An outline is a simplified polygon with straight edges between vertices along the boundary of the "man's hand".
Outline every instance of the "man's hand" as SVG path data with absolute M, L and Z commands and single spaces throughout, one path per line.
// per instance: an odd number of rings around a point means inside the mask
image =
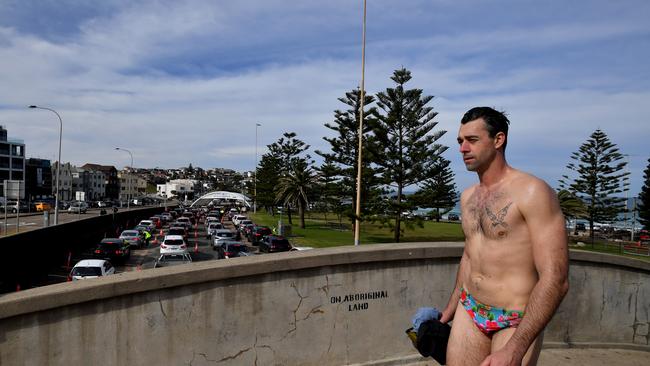
M 479 366 L 520 366 L 524 355 L 519 355 L 518 353 L 510 351 L 505 347 L 493 353 L 488 356 Z
M 450 311 L 449 309 L 445 309 L 441 314 L 441 316 L 439 320 L 442 323 L 448 323 L 453 320 L 454 312 Z

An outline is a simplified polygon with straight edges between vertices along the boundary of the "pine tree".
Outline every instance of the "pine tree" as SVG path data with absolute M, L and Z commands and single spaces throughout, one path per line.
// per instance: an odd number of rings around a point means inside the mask
M 560 188 L 568 190 L 585 201 L 591 236 L 593 241 L 593 232 L 594 222 L 606 223 L 614 221 L 617 215 L 625 210 L 625 198 L 615 196 L 627 191 L 624 179 L 630 174 L 622 171 L 626 166 L 622 155 L 616 145 L 612 143 L 603 131 L 597 129 L 586 142 L 581 145 L 578 151 L 573 153 L 571 157 L 576 163 L 568 163 L 567 168 L 578 175 L 571 180 L 566 174 L 560 182 Z
M 257 183 L 257 196 L 256 201 L 258 205 L 264 207 L 269 214 L 273 214 L 273 208 L 275 204 L 275 189 L 280 179 L 281 164 L 278 158 L 268 152 L 267 154 L 262 155 L 260 160 L 256 175 Z
M 417 205 L 435 208 L 436 214 L 436 221 L 439 221 L 441 216 L 440 209 L 447 210 L 453 208 L 458 199 L 458 195 L 454 181 L 454 175 L 450 167 L 450 161 L 442 157 L 439 157 L 432 168 L 432 176 L 420 183 L 421 189 L 415 195 L 414 200 Z
M 650 230 L 650 159 L 648 159 L 648 165 L 644 171 L 644 184 L 641 189 L 639 196 L 639 202 L 638 206 L 639 220 L 644 227 L 645 230 Z
M 394 217 L 394 241 L 399 243 L 401 231 L 402 212 L 413 209 L 415 205 L 404 198 L 403 189 L 431 177 L 436 173 L 433 164 L 437 159 L 447 148 L 435 142 L 447 131 L 432 132 L 437 123 L 434 119 L 437 114 L 428 104 L 434 96 L 425 96 L 422 89 L 404 89 L 405 84 L 411 80 L 411 72 L 403 68 L 395 71 L 391 79 L 397 84 L 395 88 L 389 88 L 377 94 L 377 105 L 385 114 L 381 115 L 374 131 L 378 146 L 382 148 L 377 154 L 373 162 L 383 168 L 382 174 L 386 184 L 397 191 L 389 203 L 389 211 Z
M 361 116 L 361 103 L 360 90 L 356 89 L 346 93 L 344 97 L 338 98 L 339 101 L 346 105 L 347 110 L 334 110 L 335 118 L 332 123 L 325 123 L 325 127 L 335 132 L 335 137 L 323 137 L 330 145 L 331 152 L 316 151 L 316 153 L 332 164 L 339 182 L 338 187 L 338 195 L 342 200 L 336 204 L 340 212 L 345 210 L 352 221 L 356 210 L 356 183 L 358 168 L 359 124 Z M 378 146 L 374 141 L 372 133 L 377 122 L 378 113 L 376 107 L 371 106 L 375 99 L 372 95 L 365 94 L 364 99 L 363 138 L 362 145 L 363 155 L 362 160 L 361 213 L 362 217 L 371 213 L 375 202 L 379 199 L 381 192 L 378 188 L 379 183 L 378 172 L 370 166 L 374 155 L 374 148 Z

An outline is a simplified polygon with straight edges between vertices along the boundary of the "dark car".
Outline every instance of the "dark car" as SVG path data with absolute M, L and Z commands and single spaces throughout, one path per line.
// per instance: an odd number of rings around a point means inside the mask
M 250 253 L 246 245 L 238 242 L 228 242 L 218 247 L 218 251 L 217 255 L 218 259 L 222 259 L 229 258 L 245 256 L 250 256 Z
M 455 213 L 449 213 L 447 217 L 449 221 L 458 221 L 459 219 L 459 215 Z
M 285 238 L 281 236 L 271 235 L 267 235 L 269 236 L 265 236 L 259 244 L 259 248 L 260 252 L 265 252 L 269 253 L 276 252 L 290 251 L 291 247 L 289 241 Z
M 130 244 L 124 240 L 119 238 L 106 238 L 101 241 L 97 247 L 94 252 L 95 257 L 103 259 L 108 259 L 112 261 L 126 260 L 131 254 L 130 248 Z
M 270 235 L 272 234 L 272 230 L 268 227 L 262 226 L 256 226 L 249 232 L 248 239 L 252 245 L 258 245 L 261 241 L 264 236 Z
M 168 235 L 179 235 L 183 236 L 183 237 L 186 241 L 188 237 L 188 230 L 183 226 L 173 226 L 168 229 L 167 234 Z

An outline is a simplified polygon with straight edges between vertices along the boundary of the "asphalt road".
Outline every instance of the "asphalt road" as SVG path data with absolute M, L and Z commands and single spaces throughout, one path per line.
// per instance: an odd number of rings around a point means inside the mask
M 123 263 L 113 263 L 117 273 L 144 270 L 153 270 L 155 261 L 159 256 L 160 250 L 159 245 L 167 231 L 167 226 L 164 226 L 162 230 L 158 229 L 156 233 L 151 238 L 149 247 L 141 249 L 131 247 L 131 254 L 128 260 Z M 188 238 L 188 250 L 193 262 L 212 260 L 217 260 L 217 252 L 212 249 L 212 241 L 206 238 L 206 233 L 204 223 L 198 223 L 195 229 L 192 230 Z M 46 284 L 58 283 L 67 281 L 67 277 L 71 267 L 80 260 L 93 258 L 93 252 L 94 248 L 90 248 L 87 252 L 71 257 L 69 263 L 64 263 L 58 268 L 48 275 L 48 280 Z M 247 244 L 250 252 L 257 253 L 257 247 L 251 246 L 242 236 L 242 243 Z M 231 221 L 224 221 L 224 228 L 234 231 L 234 227 Z M 60 221 L 64 217 L 60 215 Z

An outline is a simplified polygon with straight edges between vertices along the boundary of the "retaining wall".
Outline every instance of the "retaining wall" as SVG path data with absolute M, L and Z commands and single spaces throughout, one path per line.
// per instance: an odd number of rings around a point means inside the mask
M 396 359 L 412 357 L 415 352 L 403 331 L 410 326 L 410 318 L 419 306 L 447 304 L 463 246 L 455 243 L 411 243 L 374 245 L 282 253 L 216 261 L 197 262 L 190 265 L 125 273 L 104 278 L 54 285 L 0 296 L 0 364 L 55 365 L 83 364 L 118 365 L 316 365 L 377 364 Z M 570 292 L 546 332 L 545 341 L 552 346 L 613 346 L 650 351 L 648 329 L 650 318 L 650 264 L 624 258 L 579 252 L 571 252 Z
M 39 229 L 32 230 L 9 236 L 0 238 L 0 293 L 15 291 L 18 285 L 24 289 L 39 285 L 53 268 L 63 266 L 70 252 L 74 256 L 88 249 L 96 246 L 103 237 L 114 237 L 127 227 L 132 227 L 140 220 L 164 211 L 164 207 L 148 207 L 113 213 L 109 207 L 110 214 L 93 216 L 79 220 Z

